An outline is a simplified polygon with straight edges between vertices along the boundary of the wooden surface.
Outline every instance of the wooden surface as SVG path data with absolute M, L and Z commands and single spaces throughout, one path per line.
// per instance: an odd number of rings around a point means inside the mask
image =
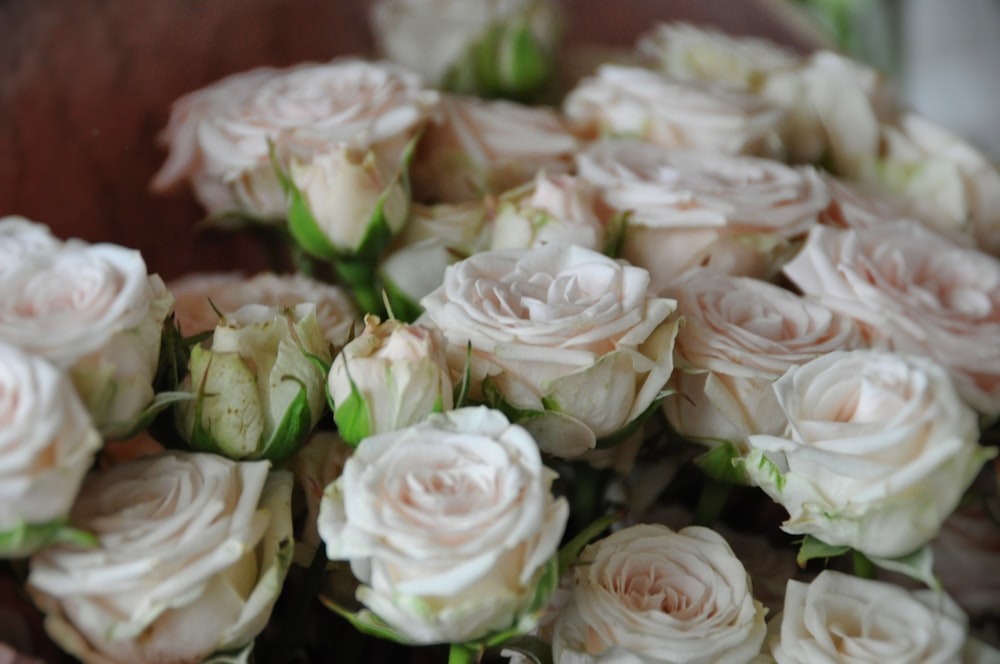
M 186 191 L 169 197 L 151 195 L 147 184 L 165 156 L 155 141 L 175 98 L 229 74 L 263 65 L 286 66 L 299 62 L 372 51 L 364 0 L 0 0 L 0 215 L 19 214 L 49 224 L 59 236 L 114 242 L 141 250 L 151 269 L 168 278 L 193 270 L 255 268 L 264 266 L 263 257 L 247 242 L 199 236 L 192 230 L 202 211 Z M 765 36 L 805 50 L 805 39 L 767 11 L 765 0 L 563 0 L 570 11 L 569 44 L 590 43 L 627 46 L 656 21 L 678 19 L 713 24 L 734 33 Z

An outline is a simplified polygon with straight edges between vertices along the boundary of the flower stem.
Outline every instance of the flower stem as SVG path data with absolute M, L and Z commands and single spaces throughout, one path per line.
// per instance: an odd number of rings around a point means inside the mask
M 855 550 L 853 553 L 853 564 L 855 576 L 866 579 L 873 579 L 875 576 L 875 565 L 863 554 Z
M 695 510 L 694 523 L 701 526 L 710 527 L 717 521 L 732 490 L 732 485 L 717 481 L 709 477 L 705 477 L 705 481 L 702 487 Z
M 464 644 L 457 643 L 450 645 L 449 652 L 448 664 L 472 664 L 476 661 L 477 651 Z

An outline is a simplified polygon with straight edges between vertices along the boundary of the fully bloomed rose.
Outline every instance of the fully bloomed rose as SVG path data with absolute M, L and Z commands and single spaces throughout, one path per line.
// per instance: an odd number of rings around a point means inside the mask
M 793 580 L 788 583 L 783 611 L 770 622 L 767 647 L 778 664 L 898 663 L 927 664 L 957 664 L 964 661 L 963 652 L 966 646 L 967 628 L 965 616 L 947 595 L 930 591 L 911 592 L 894 585 L 826 570 L 809 584 Z
M 707 528 L 694 526 L 675 532 L 661 525 L 642 524 L 623 529 L 585 548 L 573 569 L 573 596 L 557 622 L 553 644 L 554 661 L 578 664 L 664 662 L 675 664 L 746 664 L 759 653 L 766 634 L 763 605 L 754 599 L 746 571 L 722 536 Z
M 454 376 L 461 377 L 469 360 L 472 398 L 489 400 L 493 394 L 514 408 L 532 411 L 535 416 L 527 421 L 545 451 L 569 457 L 595 447 L 597 438 L 615 433 L 641 416 L 659 398 L 673 368 L 672 352 L 676 323 L 667 321 L 675 302 L 654 296 L 649 290 L 649 273 L 582 247 L 550 244 L 534 250 L 498 250 L 479 253 L 448 268 L 443 285 L 422 300 L 427 322 L 441 329 L 449 345 L 449 363 Z
M 980 412 L 993 416 L 1000 414 L 1000 355 L 995 351 L 1000 343 L 1000 261 L 984 253 L 954 243 L 913 223 L 904 222 L 846 231 L 823 227 L 816 228 L 799 254 L 785 266 L 785 273 L 804 294 L 859 321 L 869 341 L 883 343 L 896 351 L 929 356 L 948 368 L 962 397 Z
M 678 367 L 672 380 L 677 392 L 664 402 L 664 410 L 673 427 L 682 434 L 713 446 L 724 440 L 746 453 L 748 436 L 756 434 L 782 435 L 787 421 L 770 386 L 791 367 L 800 365 L 830 352 L 864 346 L 860 330 L 853 320 L 817 303 L 802 298 L 787 290 L 756 279 L 735 277 L 702 269 L 693 271 L 673 283 L 666 293 L 678 302 L 677 313 L 685 319 L 675 342 L 675 361 Z
M 773 160 L 668 149 L 639 141 L 622 140 L 597 142 L 577 156 L 579 177 L 597 185 L 603 200 L 614 212 L 629 213 L 622 257 L 650 271 L 655 288 L 660 291 L 675 278 L 694 267 L 705 266 L 731 274 L 767 278 L 775 274 L 831 201 L 818 172 L 808 167 L 793 168 Z
M 132 419 L 153 399 L 153 381 L 157 366 L 162 325 L 174 301 L 158 275 L 148 275 L 145 262 L 138 252 L 114 244 L 67 243 L 57 250 L 25 256 L 5 277 L 0 299 L 0 340 L 46 358 L 69 374 L 99 428 L 107 435 L 116 436 L 128 430 Z
M 846 545 L 871 556 L 890 558 L 908 555 L 934 538 L 984 463 L 997 450 L 980 446 L 976 413 L 960 399 L 945 369 L 928 359 L 873 350 L 831 352 L 800 366 L 792 367 L 773 387 L 789 425 L 784 435 L 750 435 L 750 451 L 743 466 L 754 482 L 790 513 L 781 529 L 794 534 L 809 534 L 831 545 Z
M 535 601 L 536 585 L 551 563 L 570 511 L 564 498 L 555 499 L 550 491 L 555 474 L 543 465 L 535 442 L 524 428 L 511 424 L 499 411 L 473 406 L 435 415 L 410 428 L 366 438 L 346 463 L 340 478 L 327 487 L 320 508 L 318 527 L 330 560 L 350 560 L 353 573 L 362 584 L 356 598 L 389 626 L 414 643 L 465 642 L 517 626 L 530 630 L 532 617 L 522 626 L 522 616 Z
M 568 93 L 563 103 L 563 112 L 575 133 L 584 138 L 611 137 L 633 137 L 666 147 L 681 148 L 724 154 L 748 154 L 766 156 L 782 156 L 784 148 L 779 135 L 785 113 L 761 97 L 705 82 L 677 80 L 646 68 L 602 65 L 592 77 L 586 78 Z
M 59 239 L 54 236 L 46 225 L 32 221 L 20 216 L 6 216 L 0 218 L 0 278 L 11 271 L 24 256 L 47 253 L 57 250 L 62 243 Z
M 577 140 L 571 135 L 560 115 L 552 109 L 529 106 L 501 100 L 488 100 L 456 95 L 442 96 L 441 109 L 428 125 L 419 142 L 412 170 L 414 196 L 417 200 L 434 203 L 445 202 L 454 203 L 477 200 L 491 194 L 498 194 L 529 181 L 540 171 L 552 174 L 569 172 L 573 167 L 572 156 L 578 146 Z
M 285 218 L 287 201 L 269 157 L 270 141 L 281 164 L 288 170 L 294 157 L 298 170 L 306 169 L 316 158 L 345 146 L 363 153 L 372 152 L 378 163 L 397 169 L 407 143 L 420 129 L 439 100 L 436 92 L 424 88 L 415 74 L 391 64 L 346 58 L 320 64 L 310 63 L 283 70 L 264 68 L 231 76 L 176 100 L 162 139 L 170 154 L 151 186 L 162 191 L 189 179 L 200 202 L 210 214 L 238 210 L 265 218 Z
M 0 342 L 0 558 L 27 556 L 44 545 L 69 513 L 83 477 L 101 446 L 101 439 L 67 376 L 44 359 Z
M 382 322 L 375 316 L 367 315 L 363 332 L 347 344 L 334 359 L 327 378 L 328 395 L 334 406 L 334 415 L 340 433 L 349 443 L 356 444 L 364 437 L 396 430 L 415 424 L 434 411 L 451 410 L 453 386 L 445 355 L 444 340 L 438 330 L 419 325 L 409 325 L 395 319 Z
M 186 336 L 213 330 L 219 322 L 219 313 L 233 313 L 246 304 L 286 307 L 308 302 L 314 304 L 316 317 L 326 340 L 338 346 L 345 344 L 354 327 L 360 322 L 360 318 L 346 291 L 339 287 L 312 279 L 301 274 L 279 274 L 263 272 L 250 277 L 237 273 L 203 273 L 191 274 L 166 284 L 175 299 L 174 310 L 176 320 Z
M 719 82 L 737 89 L 757 93 L 770 75 L 799 67 L 803 58 L 795 52 L 786 49 L 771 41 L 750 37 L 732 35 L 706 27 L 677 22 L 665 22 L 656 25 L 638 39 L 636 51 L 655 68 L 676 79 Z
M 235 462 L 210 454 L 170 452 L 113 467 L 88 478 L 73 509 L 71 524 L 95 534 L 96 547 L 57 545 L 32 556 L 28 587 L 36 604 L 46 613 L 46 631 L 63 649 L 84 661 L 100 664 L 129 663 L 196 662 L 215 652 L 247 645 L 266 625 L 290 563 L 292 540 L 290 505 L 292 482 L 288 473 L 269 473 L 267 462 Z

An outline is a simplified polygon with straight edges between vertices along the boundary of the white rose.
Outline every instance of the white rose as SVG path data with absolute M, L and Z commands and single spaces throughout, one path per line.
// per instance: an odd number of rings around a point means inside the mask
M 831 163 L 835 173 L 844 176 L 854 175 L 862 162 L 878 151 L 880 123 L 890 121 L 900 111 L 895 95 L 885 79 L 874 69 L 852 58 L 829 51 L 817 51 L 811 55 L 796 69 L 771 72 L 761 89 L 761 96 L 788 112 L 787 123 L 783 132 L 791 160 L 798 162 L 814 162 L 825 158 Z
M 561 30 L 561 15 L 558 3 L 534 0 L 487 0 L 469 3 L 463 0 L 378 0 L 371 5 L 370 24 L 377 48 L 388 59 L 415 70 L 428 85 L 474 89 L 491 93 L 515 92 L 521 89 L 516 69 L 501 55 L 510 54 L 504 46 L 517 47 L 502 43 L 512 38 L 507 30 L 521 28 L 535 46 L 529 50 L 543 57 L 542 61 L 524 63 L 545 66 L 545 56 L 555 49 Z M 469 61 L 476 61 L 476 46 L 483 49 L 482 66 L 494 65 L 488 72 L 468 67 Z M 477 76 L 477 80 L 467 81 L 462 74 Z M 501 44 L 491 44 L 499 33 Z
M 110 244 L 67 243 L 58 251 L 25 257 L 6 277 L 0 297 L 0 340 L 45 357 L 61 368 L 69 371 L 76 387 L 99 427 L 108 436 L 119 435 L 130 428 L 130 422 L 153 398 L 153 381 L 157 367 L 162 326 L 174 300 L 157 275 L 149 275 L 139 252 Z
M 532 428 L 545 451 L 569 457 L 594 447 L 597 438 L 615 433 L 642 415 L 659 396 L 673 368 L 671 351 L 677 324 L 664 322 L 674 308 L 674 302 L 650 294 L 648 273 L 585 248 L 551 244 L 538 249 L 481 252 L 448 268 L 443 285 L 422 300 L 426 321 L 441 329 L 449 345 L 449 362 L 454 376 L 462 376 L 471 344 L 471 397 L 482 400 L 493 387 L 511 407 L 547 413 L 527 426 L 570 425 L 572 433 L 561 435 Z
M 691 272 L 672 284 L 666 294 L 676 299 L 679 313 L 684 319 L 675 344 L 675 361 L 678 367 L 671 382 L 678 391 L 664 402 L 664 410 L 673 427 L 684 435 L 713 446 L 727 440 L 745 454 L 748 436 L 755 434 L 781 435 L 787 421 L 770 386 L 790 368 L 833 351 L 852 349 L 864 345 L 860 331 L 853 320 L 817 303 L 806 300 L 784 289 L 756 279 L 732 277 L 701 268 Z
M 573 598 L 558 620 L 553 645 L 554 661 L 564 663 L 595 664 L 599 662 L 695 664 L 745 664 L 760 652 L 766 631 L 763 606 L 753 598 L 747 573 L 725 540 L 711 529 L 694 526 L 675 532 L 664 526 L 640 524 L 619 531 L 585 548 L 574 567 Z
M 415 74 L 390 64 L 345 58 L 321 64 L 305 64 L 284 70 L 260 69 L 228 77 L 176 100 L 162 140 L 171 153 L 153 182 L 154 189 L 163 190 L 190 178 L 200 201 L 211 214 L 238 209 L 262 217 L 286 217 L 286 199 L 269 158 L 269 140 L 286 169 L 294 156 L 302 164 L 338 145 L 366 152 L 372 149 L 381 163 L 396 168 L 408 141 L 417 133 L 438 102 L 438 93 L 424 88 Z
M 193 346 L 188 365 L 188 373 L 178 389 L 194 394 L 197 398 L 175 404 L 175 419 L 178 429 L 195 449 L 216 452 L 235 459 L 267 458 L 278 463 L 292 456 L 317 424 L 325 409 L 325 377 L 309 355 L 326 362 L 332 359 L 310 303 L 303 303 L 292 307 L 269 307 L 262 305 L 247 305 L 223 318 L 214 331 L 210 346 Z
M 230 314 L 247 304 L 285 307 L 307 302 L 314 304 L 317 320 L 327 341 L 338 346 L 345 344 L 360 318 L 347 292 L 339 287 L 312 279 L 301 274 L 279 274 L 263 272 L 250 277 L 237 273 L 201 273 L 191 274 L 171 282 L 167 286 L 175 298 L 174 313 L 183 333 L 188 336 L 213 330 L 220 321 L 217 311 Z
M 995 351 L 1000 341 L 1000 262 L 991 256 L 953 243 L 917 225 L 903 222 L 856 230 L 841 231 L 820 226 L 813 230 L 801 252 L 785 266 L 785 274 L 802 292 L 831 308 L 859 320 L 867 337 L 898 351 L 931 357 L 949 369 L 961 395 L 979 411 L 991 415 L 1000 414 L 1000 355 Z
M 883 125 L 879 152 L 861 166 L 858 178 L 873 185 L 903 196 L 916 207 L 927 210 L 926 215 L 936 222 L 935 227 L 945 231 L 962 232 L 973 237 L 982 249 L 994 255 L 1000 255 L 1000 242 L 997 238 L 1000 216 L 1000 170 L 973 146 L 951 132 L 916 114 L 910 113 L 901 117 L 896 123 Z
M 492 220 L 491 249 L 506 249 L 539 247 L 549 243 L 573 244 L 600 251 L 604 248 L 607 232 L 598 214 L 596 192 L 589 182 L 567 175 L 549 175 L 540 172 L 532 184 L 511 192 L 501 198 L 499 206 Z
M 724 154 L 747 154 L 781 157 L 784 149 L 779 134 L 785 113 L 760 97 L 710 83 L 678 80 L 645 68 L 602 65 L 593 76 L 585 79 L 569 92 L 563 103 L 563 112 L 575 133 L 584 138 L 609 137 L 633 137 L 666 147 L 691 149 Z
M 751 37 L 731 35 L 714 29 L 677 22 L 657 24 L 637 40 L 637 52 L 655 67 L 673 78 L 684 80 L 716 81 L 741 90 L 757 92 L 770 75 L 795 68 L 801 64 L 803 57 L 770 41 Z
M 345 465 L 341 478 L 327 487 L 321 504 L 318 528 L 331 560 L 349 560 L 355 576 L 362 582 L 356 598 L 390 626 L 415 643 L 464 642 L 513 627 L 532 602 L 536 586 L 558 546 L 568 515 L 568 503 L 551 495 L 551 485 L 555 475 L 543 465 L 534 440 L 523 428 L 511 424 L 500 412 L 480 407 L 460 409 L 437 415 L 406 429 L 365 439 Z
M 396 430 L 415 424 L 432 412 L 452 409 L 453 387 L 445 355 L 444 340 L 438 330 L 418 325 L 409 325 L 397 320 L 379 321 L 377 316 L 367 315 L 363 332 L 347 344 L 334 359 L 327 378 L 328 394 L 334 405 L 334 415 L 340 433 L 348 442 L 356 444 L 364 437 Z M 358 426 L 359 409 L 363 416 L 364 425 Z M 360 405 L 350 398 L 355 394 L 361 397 Z
M 427 202 L 461 202 L 477 200 L 488 194 L 497 194 L 530 181 L 539 170 L 551 174 L 568 172 L 573 168 L 572 156 L 578 146 L 576 139 L 570 134 L 559 114 L 552 109 L 528 106 L 501 100 L 486 100 L 456 95 L 446 95 L 442 99 L 440 111 L 421 137 L 414 160 L 412 175 L 415 199 Z
M 10 272 L 24 256 L 48 253 L 56 250 L 61 246 L 62 242 L 52 234 L 48 226 L 30 220 L 20 216 L 6 216 L 0 218 L 0 278 Z
M 268 463 L 235 462 L 210 454 L 167 452 L 96 473 L 86 480 L 73 511 L 71 525 L 92 532 L 99 543 L 93 548 L 57 544 L 33 556 L 27 587 L 37 605 L 46 613 L 46 631 L 63 649 L 84 661 L 98 663 L 195 662 L 214 652 L 245 646 L 265 627 L 284 580 L 291 556 L 292 532 L 290 508 L 292 481 L 288 473 L 268 473 Z
M 0 446 L 0 558 L 26 556 L 46 543 L 47 537 L 69 513 L 83 477 L 103 443 L 69 379 L 47 361 L 15 347 L 0 343 Z
M 789 425 L 784 436 L 752 435 L 749 439 L 750 451 L 743 466 L 754 482 L 790 513 L 781 529 L 793 534 L 809 534 L 831 545 L 846 545 L 871 556 L 890 558 L 908 555 L 934 538 L 984 463 L 997 450 L 980 447 L 976 413 L 960 400 L 945 369 L 927 359 L 871 350 L 832 352 L 788 371 L 773 387 Z
M 699 266 L 708 266 L 726 273 L 766 278 L 777 272 L 777 267 L 796 247 L 795 242 L 806 235 L 831 200 L 818 173 L 809 167 L 796 168 L 771 160 L 668 149 L 643 142 L 622 140 L 597 142 L 577 156 L 579 177 L 598 185 L 604 202 L 614 211 L 629 214 L 623 253 L 625 259 L 649 270 L 658 292 L 680 274 Z
M 860 578 L 825 569 L 810 584 L 789 580 L 783 612 L 773 619 L 769 628 L 768 647 L 778 664 L 838 664 L 842 663 L 957 664 L 961 662 L 967 631 L 965 616 L 948 596 L 930 591 L 910 592 L 891 584 Z

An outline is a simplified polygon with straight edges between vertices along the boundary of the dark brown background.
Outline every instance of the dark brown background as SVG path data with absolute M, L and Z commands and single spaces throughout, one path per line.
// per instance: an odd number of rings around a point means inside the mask
M 285 65 L 371 51 L 366 0 L 0 0 L 0 214 L 19 214 L 50 225 L 59 236 L 113 242 L 141 250 L 151 269 L 168 278 L 196 269 L 262 268 L 262 258 L 248 242 L 194 235 L 193 227 L 201 212 L 187 191 L 168 197 L 150 195 L 147 184 L 165 156 L 155 141 L 175 98 L 229 74 L 262 65 Z M 770 9 L 778 0 L 562 0 L 569 11 L 569 44 L 628 45 L 657 20 L 678 19 L 714 24 L 733 33 L 767 36 L 805 51 L 809 39 Z

